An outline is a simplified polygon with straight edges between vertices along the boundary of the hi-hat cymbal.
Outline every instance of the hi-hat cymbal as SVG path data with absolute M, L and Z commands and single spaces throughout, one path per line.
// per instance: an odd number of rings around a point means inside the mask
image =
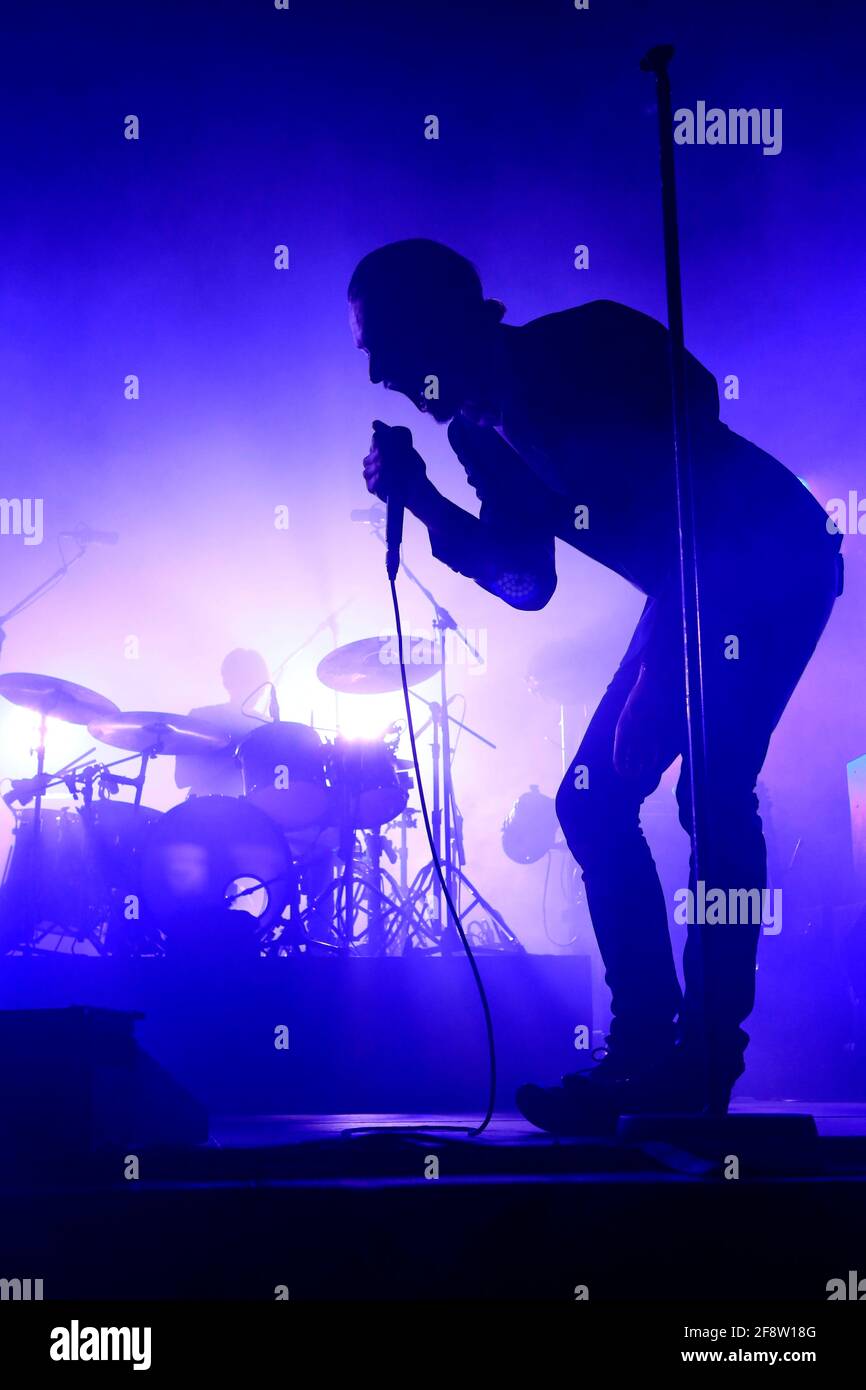
M 342 693 L 378 694 L 399 690 L 401 686 L 398 639 L 395 634 L 362 639 L 340 646 L 323 658 L 316 669 L 319 680 L 328 687 Z M 409 685 L 420 684 L 435 675 L 442 668 L 434 644 L 429 638 L 404 638 L 404 662 Z
M 0 694 L 12 703 L 73 724 L 88 724 L 92 720 L 119 713 L 119 707 L 110 700 L 94 691 L 66 680 L 46 675 L 29 673 L 5 673 L 0 676 Z
M 203 721 L 170 713 L 147 711 L 118 712 L 115 716 L 92 720 L 88 725 L 88 730 L 93 737 L 110 746 L 133 752 L 153 750 L 157 753 L 173 756 L 188 754 L 207 754 L 227 750 L 233 742 L 231 734 Z

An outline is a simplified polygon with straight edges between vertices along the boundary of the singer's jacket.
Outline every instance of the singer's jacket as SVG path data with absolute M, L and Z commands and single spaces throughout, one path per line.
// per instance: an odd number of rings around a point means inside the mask
M 604 299 L 516 326 L 503 325 L 507 361 L 500 427 L 482 428 L 458 414 L 449 425 L 447 437 L 482 505 L 477 517 L 450 503 L 445 524 L 430 531 L 434 555 L 516 608 L 533 609 L 546 605 L 556 588 L 555 539 L 571 544 L 627 579 L 648 597 L 641 635 L 661 655 L 681 644 L 678 531 L 672 436 L 672 412 L 668 331 L 650 316 Z M 777 572 L 806 564 L 822 549 L 839 547 L 841 537 L 829 533 L 826 514 L 801 482 L 778 461 L 720 423 L 718 389 L 713 375 L 689 353 L 687 360 L 687 391 L 699 562 L 704 589 L 710 598 L 732 588 L 772 585 Z

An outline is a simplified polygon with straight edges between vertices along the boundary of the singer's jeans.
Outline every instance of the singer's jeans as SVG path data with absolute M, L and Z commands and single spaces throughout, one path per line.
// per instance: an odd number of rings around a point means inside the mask
M 636 1059 L 647 1060 L 671 1044 L 677 1014 L 680 1034 L 710 1052 L 713 1066 L 730 1084 L 742 1071 L 747 1035 L 739 1026 L 753 1009 L 759 924 L 689 926 L 683 965 L 685 997 L 681 995 L 669 937 L 666 900 L 639 818 L 641 802 L 657 787 L 663 770 L 682 752 L 683 768 L 676 791 L 682 825 L 689 830 L 689 779 L 683 698 L 680 730 L 659 767 L 640 784 L 622 779 L 613 768 L 616 723 L 645 659 L 655 600 L 649 599 L 626 655 L 596 710 L 557 797 L 557 812 L 570 849 L 582 869 L 588 905 L 612 996 L 611 1046 Z M 705 702 L 708 743 L 708 831 L 701 874 L 708 889 L 763 889 L 766 885 L 766 851 L 755 788 L 773 731 L 817 643 L 841 586 L 841 562 L 833 545 L 820 545 L 791 562 L 784 573 L 726 575 L 702 594 Z M 587 768 L 586 787 L 575 788 L 575 768 Z M 681 663 L 670 664 L 670 682 L 683 682 Z M 738 658 L 725 657 L 734 650 L 730 635 L 739 639 Z

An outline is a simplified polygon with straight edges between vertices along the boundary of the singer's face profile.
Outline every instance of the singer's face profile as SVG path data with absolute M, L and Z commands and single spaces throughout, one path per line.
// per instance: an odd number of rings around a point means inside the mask
M 402 394 L 419 410 L 432 416 L 437 422 L 446 423 L 460 410 L 463 396 L 458 384 L 462 377 L 458 354 L 450 345 L 454 340 L 453 328 L 444 316 L 437 316 L 366 298 L 350 300 L 350 322 L 356 347 L 368 355 L 370 381 Z

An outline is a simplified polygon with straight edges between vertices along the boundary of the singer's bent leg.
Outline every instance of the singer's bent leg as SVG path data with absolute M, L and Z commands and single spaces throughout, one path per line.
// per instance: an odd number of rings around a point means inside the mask
M 557 795 L 557 812 L 568 846 L 581 868 L 591 918 L 612 996 L 611 1046 L 644 1061 L 671 1046 L 681 995 L 673 958 L 664 897 L 657 870 L 640 823 L 640 804 L 657 786 L 663 767 L 643 784 L 625 780 L 615 770 L 612 758 L 617 721 L 639 672 L 639 659 L 626 656 L 599 704 Z

